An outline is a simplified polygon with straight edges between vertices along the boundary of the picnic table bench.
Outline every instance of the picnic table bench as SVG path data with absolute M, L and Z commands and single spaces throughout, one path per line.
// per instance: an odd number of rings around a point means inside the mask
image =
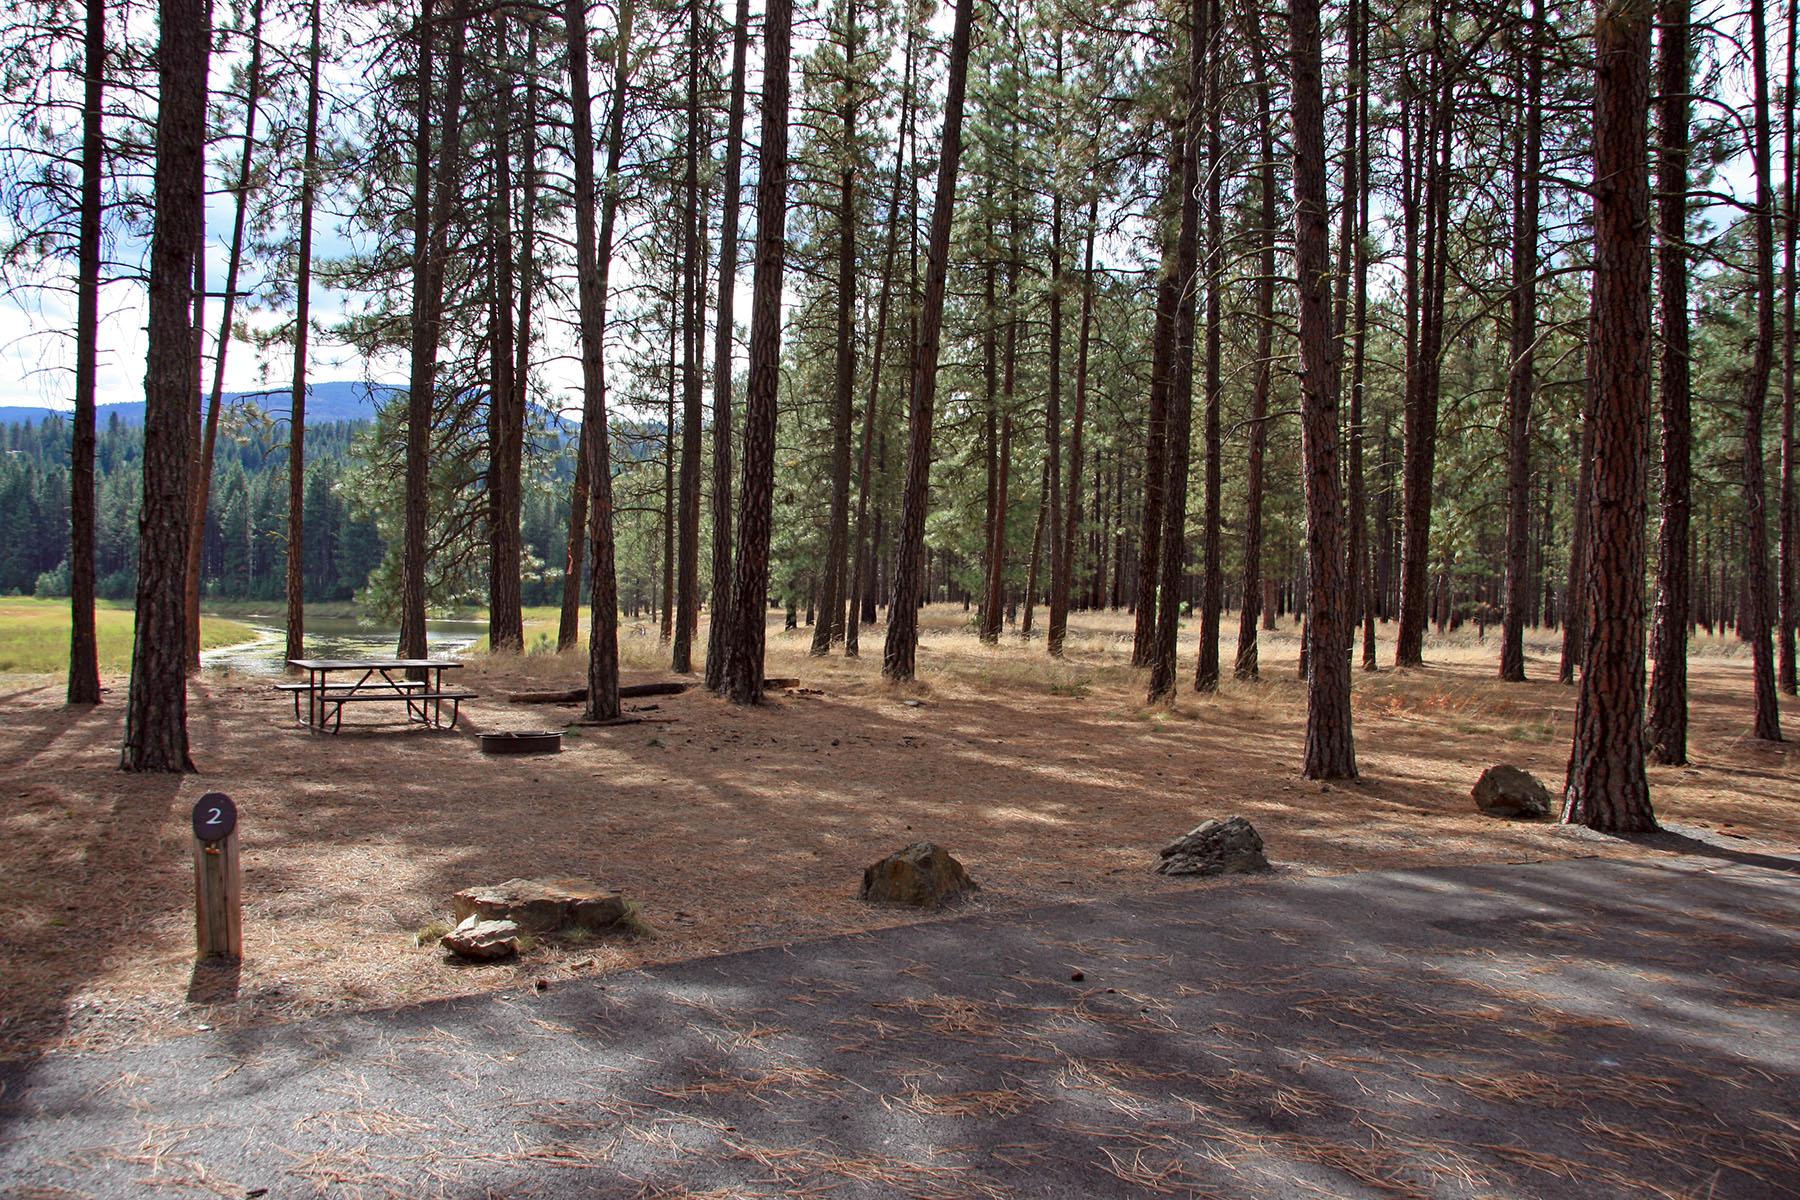
M 300 701 L 304 695 L 307 703 L 306 722 L 315 730 L 341 731 L 344 705 L 356 703 L 405 703 L 408 720 L 437 728 L 456 727 L 462 700 L 477 698 L 474 692 L 444 688 L 443 671 L 462 668 L 461 662 L 433 659 L 291 659 L 288 664 L 308 674 L 306 683 L 277 683 L 276 689 L 292 696 L 296 721 L 300 716 Z M 452 708 L 446 727 L 442 712 L 445 702 Z M 424 679 L 405 678 L 411 672 L 423 673 Z

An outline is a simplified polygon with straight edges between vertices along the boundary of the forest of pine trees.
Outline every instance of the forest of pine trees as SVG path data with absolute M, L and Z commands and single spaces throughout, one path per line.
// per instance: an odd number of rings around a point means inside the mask
M 1258 675 L 1258 630 L 1304 619 L 1308 777 L 1357 774 L 1350 701 L 1357 671 L 1427 663 L 1426 631 L 1477 625 L 1504 680 L 1554 675 L 1579 687 L 1566 816 L 1613 830 L 1651 824 L 1644 761 L 1684 762 L 1687 641 L 1693 629 L 1730 630 L 1746 644 L 1745 729 L 1781 739 L 1777 691 L 1795 692 L 1796 2 L 1692 8 L 1691 0 L 1285 0 L 954 1 L 628 0 L 555 6 L 434 0 L 166 0 L 155 6 L 23 0 L 6 30 L 5 262 L 12 288 L 66 308 L 69 421 L 2 431 L 0 588 L 72 595 L 71 702 L 99 699 L 84 605 L 136 588 L 140 642 L 124 761 L 130 769 L 183 769 L 182 694 L 203 594 L 286 597 L 291 648 L 303 645 L 304 602 L 358 593 L 398 618 L 402 654 L 422 655 L 426 612 L 445 603 L 487 603 L 494 648 L 522 648 L 521 605 L 560 605 L 560 647 L 588 637 L 589 717 L 617 716 L 619 615 L 653 614 L 675 671 L 697 670 L 735 701 L 757 701 L 770 606 L 810 620 L 814 653 L 861 655 L 878 625 L 884 676 L 912 679 L 921 602 L 961 604 L 982 639 L 1061 656 L 1071 610 L 1129 608 L 1151 702 Z M 96 361 L 124 303 L 140 305 L 148 335 L 142 436 L 95 428 Z M 353 357 L 399 392 L 367 427 L 306 426 L 309 346 Z M 253 360 L 278 389 L 256 431 L 219 409 L 228 360 Z M 1560 631 L 1560 664 L 1526 665 L 1526 629 Z M 1178 661 L 1177 627 L 1200 634 L 1198 660 Z M 186 622 L 188 654 L 155 639 Z

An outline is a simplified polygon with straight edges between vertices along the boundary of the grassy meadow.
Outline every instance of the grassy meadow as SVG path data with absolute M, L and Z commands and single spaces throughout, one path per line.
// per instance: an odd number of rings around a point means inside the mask
M 70 617 L 68 600 L 44 600 L 28 597 L 0 597 L 0 674 L 50 674 L 66 670 L 69 650 Z M 120 601 L 100 601 L 96 610 L 99 667 L 102 673 L 124 673 L 130 669 L 136 613 L 130 604 Z M 253 640 L 257 635 L 251 627 L 236 621 L 204 614 L 201 629 L 203 648 L 211 648 Z

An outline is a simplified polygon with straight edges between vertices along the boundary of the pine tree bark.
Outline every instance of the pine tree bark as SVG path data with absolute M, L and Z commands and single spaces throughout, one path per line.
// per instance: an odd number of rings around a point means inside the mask
M 298 235 L 293 380 L 290 392 L 290 425 L 288 478 L 288 528 L 285 585 L 286 609 L 286 659 L 305 657 L 305 528 L 304 524 L 306 467 L 305 447 L 308 349 L 309 345 L 313 225 L 319 167 L 318 145 L 321 97 L 320 83 L 322 26 L 321 0 L 311 0 L 309 7 L 309 42 L 307 74 L 307 108 L 303 146 Z M 203 538 L 204 520 L 199 529 Z
M 1045 414 L 1046 470 L 1049 483 L 1047 517 L 1050 545 L 1050 582 L 1046 628 L 1046 648 L 1051 657 L 1061 657 L 1066 630 L 1068 571 L 1063 538 L 1062 447 L 1062 302 L 1063 282 L 1060 247 L 1063 234 L 1062 195 L 1052 194 L 1049 246 L 1050 277 L 1047 309 L 1048 331 L 1048 383 Z M 1059 88 L 1061 68 L 1061 44 L 1058 48 Z
M 511 223 L 512 185 L 511 77 L 502 70 L 509 56 L 505 10 L 497 10 L 492 18 L 493 68 L 490 80 L 496 96 L 495 126 L 491 150 L 496 193 L 489 198 L 490 265 L 493 274 L 490 331 L 487 486 L 489 551 L 489 648 L 494 653 L 520 653 L 523 647 L 520 577 L 521 544 L 520 530 L 523 423 L 522 393 L 515 378 L 514 248 Z
M 191 443 L 194 405 L 192 290 L 193 266 L 201 247 L 209 23 L 202 0 L 159 0 L 160 34 L 157 56 L 159 102 L 155 133 L 154 220 L 150 252 L 142 496 L 134 645 L 121 766 L 126 771 L 191 772 L 186 725 L 185 620 L 184 578 L 188 533 Z
M 1259 677 L 1258 625 L 1264 609 L 1264 579 L 1262 566 L 1264 479 L 1275 316 L 1274 289 L 1277 245 L 1276 183 L 1270 89 L 1261 30 L 1253 29 L 1249 35 L 1253 76 L 1257 82 L 1259 226 L 1260 248 L 1256 294 L 1258 323 L 1247 449 L 1242 594 L 1234 676 L 1242 681 Z
M 1520 52 L 1525 111 L 1515 142 L 1510 364 L 1508 394 L 1508 467 L 1505 594 L 1499 674 L 1502 681 L 1525 681 L 1523 634 L 1531 589 L 1529 577 L 1530 487 L 1530 418 L 1534 395 L 1541 147 L 1542 0 L 1534 0 Z
M 703 398 L 702 348 L 705 315 L 699 297 L 702 230 L 699 160 L 703 132 L 700 96 L 701 0 L 688 0 L 688 95 L 684 185 L 682 299 L 682 371 L 683 403 L 677 538 L 675 615 L 670 669 L 683 674 L 693 671 L 693 643 L 698 621 Z
M 1075 399 L 1069 448 L 1067 507 L 1062 535 L 1063 545 L 1064 580 L 1060 592 L 1062 607 L 1062 622 L 1065 638 L 1070 591 L 1073 585 L 1078 531 L 1082 517 L 1080 499 L 1087 403 L 1089 355 L 1092 332 L 1094 256 L 1099 188 L 1096 180 L 1090 198 L 1085 242 L 1081 306 L 1077 347 Z
M 1654 619 L 1651 638 L 1652 673 L 1646 734 L 1650 757 L 1658 763 L 1678 765 L 1687 763 L 1687 653 L 1690 624 L 1692 439 L 1690 405 L 1687 226 L 1690 101 L 1690 0 L 1664 0 L 1660 7 L 1658 173 L 1658 246 L 1662 341 L 1660 369 L 1661 489 Z
M 1591 352 L 1594 360 L 1586 416 L 1597 462 L 1590 494 L 1584 604 L 1590 624 L 1578 697 L 1562 820 L 1616 834 L 1655 828 L 1644 764 L 1644 645 L 1643 592 L 1650 359 L 1650 284 L 1649 190 L 1646 159 L 1651 11 L 1647 5 L 1604 0 L 1597 6 L 1594 117 L 1594 256 Z
M 915 677 L 919 582 L 922 567 L 938 363 L 957 173 L 962 149 L 962 124 L 973 9 L 978 0 L 958 0 L 951 42 L 937 184 L 927 254 L 927 268 L 919 334 L 914 354 L 910 406 L 910 431 L 900 531 L 897 540 L 893 596 L 884 651 L 883 676 L 892 681 L 908 681 Z
M 1783 327 L 1782 422 L 1779 468 L 1778 645 L 1778 684 L 1790 695 L 1800 693 L 1800 675 L 1796 666 L 1796 641 L 1800 618 L 1800 512 L 1797 508 L 1795 480 L 1796 358 L 1796 239 L 1800 237 L 1800 224 L 1796 220 L 1795 114 L 1796 93 L 1800 91 L 1800 0 L 1790 0 L 1788 11 L 1786 87 L 1784 91 L 1784 159 Z
M 839 173 L 838 208 L 837 310 L 832 431 L 831 489 L 820 607 L 828 616 L 816 624 L 810 650 L 813 655 L 826 655 L 841 624 L 848 576 L 848 513 L 851 460 L 851 430 L 856 362 L 854 340 L 854 310 L 857 291 L 855 226 L 856 202 L 855 142 L 858 89 L 854 75 L 856 59 L 856 4 L 844 4 L 844 76 L 839 118 L 846 158 Z
M 1222 87 L 1221 66 L 1223 39 L 1218 0 L 1210 0 L 1207 81 L 1207 169 L 1205 275 L 1207 280 L 1203 434 L 1205 445 L 1200 616 L 1194 690 L 1203 693 L 1216 692 L 1220 675 L 1219 649 L 1223 584 L 1221 547 L 1222 433 L 1222 376 L 1221 305 L 1224 256 L 1221 191 L 1224 172 L 1221 160 Z
M 84 79 L 81 200 L 79 226 L 75 383 L 70 476 L 71 633 L 67 696 L 68 704 L 98 704 L 101 700 L 95 620 L 95 463 L 97 446 L 96 407 L 101 246 L 105 77 L 106 73 L 105 0 L 87 0 L 84 39 Z
M 1179 297 L 1175 316 L 1170 387 L 1165 410 L 1165 455 L 1164 520 L 1159 542 L 1159 570 L 1156 629 L 1147 699 L 1151 705 L 1173 701 L 1177 676 L 1177 651 L 1186 553 L 1185 524 L 1192 403 L 1195 306 L 1199 283 L 1198 259 L 1200 151 L 1204 113 L 1209 9 L 1207 0 L 1192 0 L 1190 7 L 1189 62 L 1183 134 L 1180 220 L 1177 228 L 1175 257 Z
M 467 0 L 455 0 L 449 20 L 451 40 L 448 48 L 442 130 L 434 178 L 430 166 L 429 140 L 431 92 L 428 69 L 432 19 L 429 2 L 421 14 L 421 57 L 417 169 L 421 177 L 415 186 L 415 213 L 423 219 L 423 238 L 415 237 L 414 287 L 405 469 L 399 657 L 420 660 L 427 654 L 426 606 L 427 532 L 429 517 L 429 451 L 434 414 L 438 350 L 441 339 L 448 233 L 451 210 L 460 193 L 459 169 L 466 54 Z M 435 194 L 427 207 L 423 202 L 435 183 Z
M 1762 2 L 1750 4 L 1754 120 L 1752 156 L 1756 185 L 1756 208 L 1753 215 L 1756 289 L 1756 331 L 1749 373 L 1745 383 L 1743 465 L 1745 540 L 1745 618 L 1741 630 L 1751 647 L 1753 671 L 1753 733 L 1759 740 L 1782 741 L 1775 676 L 1766 502 L 1764 424 L 1775 337 L 1774 194 L 1771 184 L 1772 146 L 1767 51 L 1767 31 Z
M 714 359 L 711 566 L 710 614 L 704 676 L 705 687 L 716 692 L 723 686 L 726 647 L 730 644 L 733 533 L 732 522 L 732 374 L 742 168 L 749 11 L 748 0 L 737 0 L 734 22 L 731 75 L 726 134 L 726 152 Z
M 764 78 L 757 205 L 757 232 L 743 471 L 737 520 L 738 542 L 734 572 L 732 640 L 728 647 L 724 683 L 729 699 L 738 704 L 759 703 L 762 697 L 777 406 L 780 359 L 782 278 L 784 267 L 788 155 L 788 120 L 792 0 L 769 0 L 765 16 Z
M 617 600 L 609 437 L 604 381 L 604 349 L 607 285 L 612 246 L 612 225 L 617 206 L 634 4 L 629 0 L 621 5 L 615 42 L 614 95 L 609 120 L 607 169 L 600 232 L 595 231 L 596 190 L 592 157 L 593 140 L 585 0 L 565 0 L 565 19 L 568 38 L 573 145 L 581 149 L 574 156 L 574 194 L 583 411 L 582 454 L 587 470 L 591 508 L 586 532 L 591 575 L 586 720 L 606 721 L 619 718 Z
M 1144 458 L 1144 499 L 1141 512 L 1134 606 L 1134 631 L 1131 661 L 1134 667 L 1150 666 L 1154 653 L 1158 606 L 1156 597 L 1160 571 L 1160 555 L 1167 467 L 1167 404 L 1173 366 L 1176 316 L 1180 298 L 1180 281 L 1174 252 L 1175 240 L 1164 234 L 1165 247 L 1157 284 Z M 1177 121 L 1171 133 L 1163 207 L 1177 207 L 1185 154 L 1185 126 Z M 1170 214 L 1164 212 L 1164 225 L 1170 223 Z
M 1305 479 L 1308 598 L 1305 636 L 1308 665 L 1308 714 L 1302 774 L 1315 780 L 1357 777 L 1353 740 L 1342 512 L 1337 455 L 1339 427 L 1334 386 L 1337 351 L 1330 304 L 1327 196 L 1319 1 L 1289 0 L 1295 207 L 1295 263 L 1298 276 L 1303 468 Z
M 191 489 L 188 546 L 184 580 L 186 624 L 186 668 L 191 675 L 200 668 L 200 632 L 201 552 L 208 505 L 216 439 L 223 394 L 223 379 L 241 270 L 263 64 L 262 7 L 260 0 L 251 0 L 251 49 L 246 80 L 245 118 L 238 175 L 234 189 L 234 221 L 207 414 Z
M 1396 642 L 1396 666 L 1423 665 L 1423 637 L 1430 613 L 1430 526 L 1434 480 L 1442 349 L 1453 93 L 1446 64 L 1434 57 L 1429 81 L 1430 103 L 1416 171 L 1421 172 L 1424 215 L 1423 249 L 1416 267 L 1420 297 L 1417 344 L 1409 362 L 1404 415 L 1403 513 L 1399 621 Z M 1431 15 L 1434 45 L 1444 45 L 1442 7 L 1434 2 Z

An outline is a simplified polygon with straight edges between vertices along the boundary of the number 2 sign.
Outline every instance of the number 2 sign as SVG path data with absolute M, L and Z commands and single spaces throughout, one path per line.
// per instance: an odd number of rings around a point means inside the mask
M 209 792 L 201 797 L 193 808 L 192 822 L 195 835 L 201 842 L 219 842 L 229 836 L 235 828 L 237 820 L 237 811 L 234 803 L 228 795 L 218 792 Z

